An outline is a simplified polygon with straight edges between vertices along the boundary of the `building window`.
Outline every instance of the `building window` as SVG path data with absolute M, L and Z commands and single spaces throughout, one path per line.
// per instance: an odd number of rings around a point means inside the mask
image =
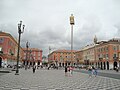
M 4 42 L 4 38 L 0 38 L 0 43 L 3 43 Z
M 106 51 L 108 51 L 108 47 L 106 47 Z
M 40 57 L 38 55 L 38 60 L 40 60 Z
M 118 50 L 118 47 L 117 46 L 113 46 L 113 50 L 116 51 Z
M 100 58 L 104 57 L 102 56 L 104 55 L 100 54 Z
M 106 58 L 106 55 L 104 55 L 104 58 Z
M 38 52 L 38 56 L 40 56 L 40 52 Z
M 119 50 L 119 46 L 117 46 L 117 50 Z
M 100 54 L 99 53 L 98 58 L 100 58 Z
M 34 51 L 34 58 L 36 54 L 35 53 Z
M 107 55 L 109 54 L 106 54 L 106 58 L 107 60 L 109 56 Z
M 117 57 L 117 54 L 115 53 L 114 52 L 113 57 Z
M 102 47 L 101 49 L 101 53 L 103 51 Z
M 113 50 L 115 51 L 115 46 L 113 46 Z
M 104 48 L 103 46 L 103 52 L 107 51 L 106 50 L 105 46 Z

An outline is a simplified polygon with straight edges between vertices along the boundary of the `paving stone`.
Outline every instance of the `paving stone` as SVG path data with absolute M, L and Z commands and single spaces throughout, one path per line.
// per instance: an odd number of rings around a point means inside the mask
M 5 88 L 0 86 L 0 90 L 4 89 Z
M 19 90 L 29 90 L 29 88 L 22 88 Z
M 61 88 L 55 88 L 55 90 L 64 90 Z
M 28 90 L 38 90 L 38 87 L 30 87 L 30 89 Z
M 105 90 L 109 89 L 116 90 L 120 88 L 120 80 L 111 78 L 96 76 L 98 77 L 91 76 L 93 77 L 88 77 L 88 75 L 86 74 L 75 72 L 74 73 L 72 76 L 73 77 L 65 77 L 64 74 L 64 70 L 36 70 L 36 74 L 35 72 L 33 75 L 32 70 L 26 70 L 28 71 L 22 70 L 21 69 L 21 74 L 17 76 L 14 75 L 14 73 L 10 73 L 9 75 L 0 76 L 0 90 L 5 89 L 11 89 L 12 87 L 12 90 Z M 10 77 L 12 78 L 9 78 Z

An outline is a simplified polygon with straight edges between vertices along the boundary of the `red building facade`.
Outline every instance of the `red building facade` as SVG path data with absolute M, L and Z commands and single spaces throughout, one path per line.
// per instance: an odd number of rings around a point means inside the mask
M 112 39 L 106 42 L 104 42 L 98 43 L 100 44 L 96 46 L 96 61 L 97 59 L 96 66 L 97 66 L 102 69 L 107 69 L 108 70 L 112 68 L 113 69 L 116 67 L 120 67 L 120 62 L 119 57 L 120 59 L 119 55 L 120 47 L 120 40 L 116 39 Z
M 9 33 L 1 32 L 0 33 L 0 67 L 7 67 L 9 65 L 15 65 L 17 60 L 17 51 L 18 47 L 17 49 L 18 45 L 17 42 Z M 19 63 L 22 63 L 22 57 L 23 51 L 21 47 L 20 48 L 20 54 Z
M 37 48 L 30 48 L 26 49 L 28 48 L 23 48 L 24 52 L 23 59 L 23 64 L 28 66 L 37 65 L 41 65 L 42 63 L 42 50 L 41 50 Z

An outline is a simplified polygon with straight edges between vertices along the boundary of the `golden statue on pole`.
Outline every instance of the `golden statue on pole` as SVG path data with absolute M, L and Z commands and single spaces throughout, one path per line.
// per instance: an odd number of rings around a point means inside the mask
M 70 24 L 73 25 L 74 25 L 74 18 L 73 14 L 71 14 L 70 19 Z

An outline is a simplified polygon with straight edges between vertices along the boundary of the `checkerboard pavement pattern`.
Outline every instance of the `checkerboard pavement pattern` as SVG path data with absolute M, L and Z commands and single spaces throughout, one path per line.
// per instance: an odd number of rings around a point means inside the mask
M 25 69 L 20 69 L 19 75 L 15 75 L 15 72 L 10 73 L 6 74 L 0 76 L 0 90 L 120 90 L 120 79 L 115 79 L 106 77 L 96 76 L 89 77 L 88 74 L 86 74 L 78 72 L 74 72 L 73 75 L 71 75 L 65 76 L 64 71 L 65 70 L 50 70 L 38 69 L 33 75 L 32 70 L 33 69 L 23 70 Z

